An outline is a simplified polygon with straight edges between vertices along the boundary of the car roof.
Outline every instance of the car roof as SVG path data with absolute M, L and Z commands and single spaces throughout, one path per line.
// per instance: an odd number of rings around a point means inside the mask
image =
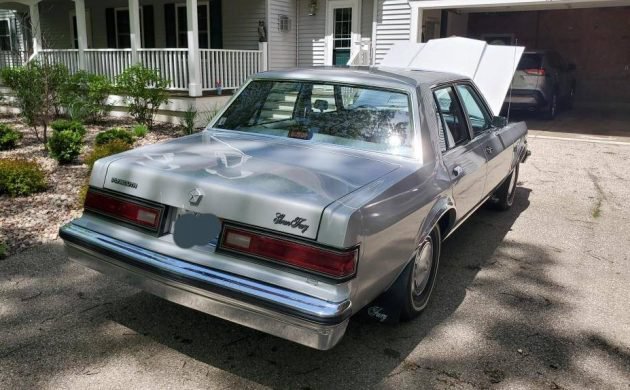
M 459 80 L 469 80 L 464 76 L 448 73 L 417 70 L 408 70 L 392 68 L 370 67 L 343 67 L 321 66 L 309 68 L 299 68 L 262 72 L 255 75 L 253 79 L 283 79 L 303 81 L 322 81 L 375 86 L 387 88 L 399 88 L 423 86 L 428 87 L 438 84 Z

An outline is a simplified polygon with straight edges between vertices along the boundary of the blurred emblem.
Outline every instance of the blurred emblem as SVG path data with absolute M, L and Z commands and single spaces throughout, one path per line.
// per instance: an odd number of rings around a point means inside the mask
M 203 196 L 203 194 L 200 189 L 196 188 L 189 192 L 189 203 L 194 206 L 200 205 L 199 204 Z

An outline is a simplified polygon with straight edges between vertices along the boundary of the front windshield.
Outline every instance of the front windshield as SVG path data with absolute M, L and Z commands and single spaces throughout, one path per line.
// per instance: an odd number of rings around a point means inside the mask
M 341 145 L 364 150 L 376 151 L 409 157 L 413 156 L 410 108 L 408 94 L 375 88 L 321 83 L 288 81 L 266 81 L 258 80 L 250 83 L 231 104 L 225 112 L 215 123 L 216 128 L 258 133 L 300 139 L 306 142 L 320 142 Z

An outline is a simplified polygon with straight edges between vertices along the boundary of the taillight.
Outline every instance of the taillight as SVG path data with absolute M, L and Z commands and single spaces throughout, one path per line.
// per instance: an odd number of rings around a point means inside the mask
M 546 73 L 544 68 L 539 68 L 541 69 L 524 69 L 524 72 L 527 74 L 531 75 L 544 76 Z
M 157 231 L 160 225 L 164 209 L 163 207 L 155 207 L 138 202 L 91 189 L 89 189 L 86 195 L 84 206 L 86 210 L 93 211 L 108 216 L 136 225 Z
M 355 274 L 358 257 L 358 248 L 345 251 L 340 251 L 328 249 L 284 239 L 234 227 L 226 226 L 223 232 L 220 247 L 227 250 L 281 263 L 338 278 L 350 276 Z

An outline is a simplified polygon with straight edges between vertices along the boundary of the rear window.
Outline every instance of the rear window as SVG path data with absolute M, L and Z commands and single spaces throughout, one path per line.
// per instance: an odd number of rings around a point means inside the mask
M 532 69 L 540 69 L 542 66 L 542 58 L 543 60 L 542 54 L 529 54 L 525 53 L 522 57 L 518 65 L 517 70 Z
M 232 103 L 214 125 L 218 128 L 301 139 L 305 142 L 310 141 L 335 144 L 360 149 L 410 157 L 414 155 L 409 96 L 402 92 L 370 87 L 296 81 L 274 81 L 258 80 L 250 83 Z

